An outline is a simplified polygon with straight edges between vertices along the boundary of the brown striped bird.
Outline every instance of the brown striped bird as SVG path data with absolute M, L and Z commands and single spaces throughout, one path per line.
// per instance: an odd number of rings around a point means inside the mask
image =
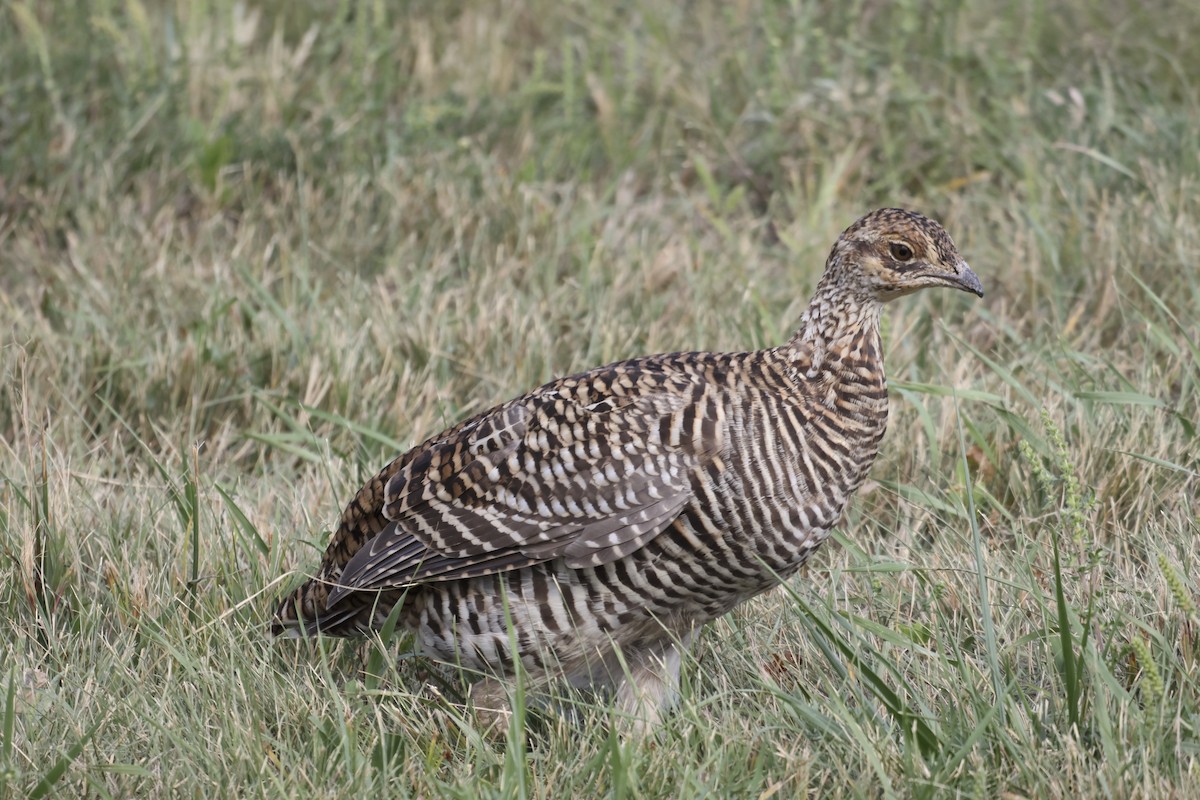
M 613 693 L 617 707 L 649 727 L 676 696 L 681 655 L 700 627 L 795 573 L 827 538 L 875 459 L 887 423 L 888 399 L 878 324 L 884 303 L 927 287 L 950 287 L 983 296 L 982 286 L 940 224 L 918 213 L 887 207 L 860 218 L 838 237 L 798 329 L 785 345 L 753 352 L 664 354 L 626 360 L 558 379 L 439 433 L 386 465 L 348 504 L 316 575 L 281 601 L 273 621 L 274 634 L 355 636 L 379 627 L 395 609 L 399 626 L 411 632 L 421 653 L 487 675 L 471 689 L 478 712 L 496 722 L 507 707 L 506 682 L 518 661 L 535 687 L 560 678 L 570 686 Z

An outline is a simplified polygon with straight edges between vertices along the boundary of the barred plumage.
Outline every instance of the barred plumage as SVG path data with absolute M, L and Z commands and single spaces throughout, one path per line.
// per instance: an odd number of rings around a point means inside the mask
M 387 465 L 347 506 L 317 575 L 280 603 L 272 630 L 346 635 L 369 631 L 401 603 L 400 619 L 428 655 L 500 676 L 510 673 L 517 658 L 534 678 L 560 673 L 575 686 L 616 686 L 621 703 L 647 720 L 654 717 L 678 677 L 679 652 L 697 628 L 796 571 L 828 535 L 875 458 L 887 421 L 887 394 L 878 328 L 883 303 L 926 286 L 949 286 L 982 295 L 981 285 L 939 223 L 912 212 L 883 208 L 862 218 L 840 235 L 797 333 L 784 346 L 748 353 L 679 353 L 638 358 L 562 378 L 438 434 Z M 502 685 L 486 681 L 482 697 L 498 702 Z

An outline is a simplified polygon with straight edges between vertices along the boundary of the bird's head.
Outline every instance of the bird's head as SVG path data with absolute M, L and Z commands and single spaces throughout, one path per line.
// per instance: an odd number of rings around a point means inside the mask
M 894 208 L 883 208 L 861 217 L 842 233 L 832 249 L 826 269 L 826 277 L 861 300 L 889 301 L 927 287 L 950 287 L 983 296 L 983 288 L 978 278 L 960 255 L 949 235 L 939 223 L 918 213 Z

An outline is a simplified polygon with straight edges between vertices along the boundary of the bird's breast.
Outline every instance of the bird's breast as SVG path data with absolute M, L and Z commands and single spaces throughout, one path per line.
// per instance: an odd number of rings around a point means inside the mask
M 804 393 L 765 391 L 732 399 L 727 475 L 721 490 L 715 493 L 721 517 L 728 521 L 729 535 L 753 544 L 756 556 L 777 571 L 791 571 L 808 557 L 838 521 L 855 491 L 861 486 L 877 454 L 887 423 L 887 394 L 882 372 L 864 367 L 840 370 Z

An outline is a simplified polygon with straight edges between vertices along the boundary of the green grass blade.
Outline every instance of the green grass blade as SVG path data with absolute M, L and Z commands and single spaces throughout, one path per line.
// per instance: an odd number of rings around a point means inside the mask
M 1066 701 L 1070 726 L 1078 736 L 1080 721 L 1081 678 L 1077 663 L 1068 604 L 1064 593 L 1059 544 L 1057 531 L 1053 531 L 1050 536 L 1052 547 L 1052 561 L 1055 607 L 1057 615 L 1057 624 L 1062 663 L 1062 679 L 1067 696 Z
M 1166 403 L 1156 398 L 1133 392 L 1107 391 L 1077 391 L 1074 396 L 1078 399 L 1116 405 L 1136 405 L 1156 407 L 1165 407 Z
M 850 645 L 829 626 L 800 595 L 785 584 L 793 602 L 797 604 L 807 619 L 854 669 L 864 678 L 874 695 L 882 702 L 905 735 L 913 735 L 924 756 L 932 756 L 940 750 L 941 744 L 939 738 L 922 717 L 912 712 L 908 705 L 870 665 L 866 663 Z
M 971 474 L 967 458 L 967 451 L 961 413 L 956 404 L 956 417 L 961 465 L 960 473 L 964 482 L 964 494 L 970 527 L 980 611 L 990 676 L 1001 726 L 1005 724 L 1006 717 L 1004 683 L 1001 671 L 997 638 L 993 616 L 986 554 L 975 508 Z
M 15 715 L 16 683 L 17 679 L 15 669 L 10 667 L 7 684 L 4 710 L 3 727 L 1 732 L 2 738 L 0 745 L 0 771 L 7 773 L 12 767 L 12 761 L 15 744 Z
M 214 483 L 213 486 L 221 497 L 234 522 L 237 529 L 242 536 L 244 540 L 251 542 L 256 550 L 263 556 L 268 556 L 271 548 L 259 533 L 256 527 L 239 507 L 230 494 L 228 490 L 219 484 Z

